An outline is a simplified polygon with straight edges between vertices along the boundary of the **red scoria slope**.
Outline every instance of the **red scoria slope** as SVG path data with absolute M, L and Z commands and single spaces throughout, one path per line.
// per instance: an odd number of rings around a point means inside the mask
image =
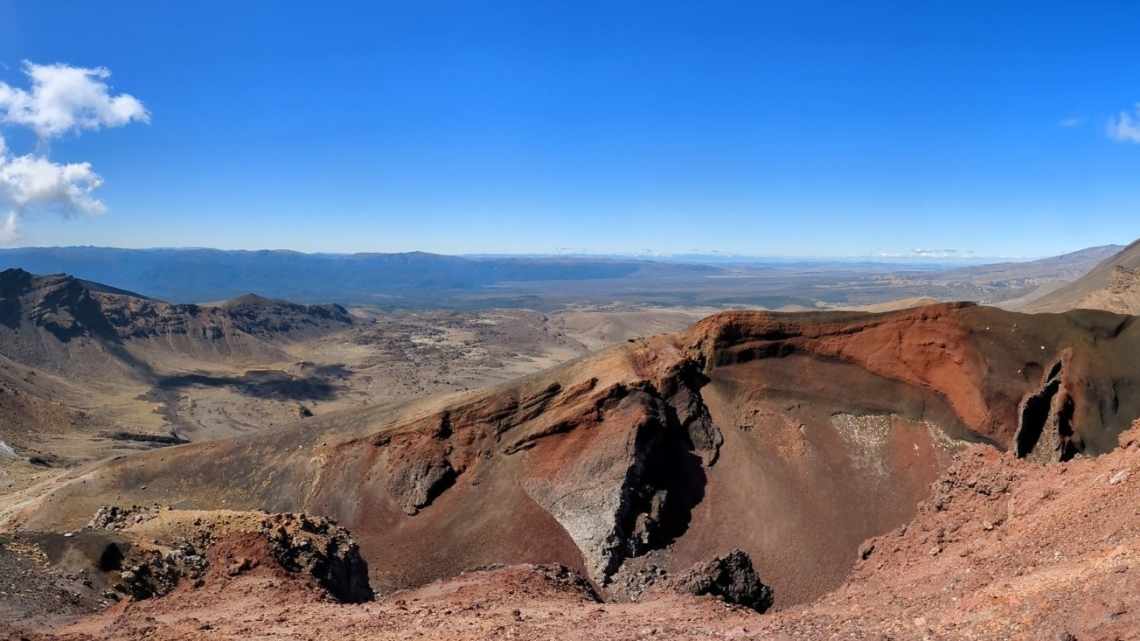
M 373 587 L 382 593 L 421 585 L 487 563 L 560 563 L 584 573 L 611 599 L 635 599 L 652 590 L 658 578 L 737 547 L 749 553 L 780 607 L 804 602 L 838 586 L 849 573 L 860 542 L 907 522 L 935 479 L 964 441 L 986 441 L 1042 461 L 1107 451 L 1140 409 L 1136 361 L 1140 351 L 1140 327 L 1131 318 L 1097 311 L 1031 316 L 971 305 L 947 304 L 881 314 L 731 312 L 712 316 L 683 333 L 636 341 L 495 389 L 319 417 L 283 433 L 177 447 L 125 459 L 80 472 L 53 492 L 0 515 L 9 527 L 45 530 L 76 527 L 102 503 L 166 503 L 181 508 L 305 512 L 333 517 L 353 531 L 369 564 Z
M 256 572 L 207 582 L 201 589 L 184 588 L 166 597 L 122 605 L 77 623 L 25 637 L 32 641 L 305 639 L 329 641 L 436 639 L 442 641 L 497 639 L 631 640 L 636 639 L 966 639 L 992 641 L 1099 640 L 1140 638 L 1140 497 L 1140 422 L 1122 437 L 1120 449 L 1104 456 L 1043 465 L 982 445 L 969 445 L 957 452 L 911 523 L 864 543 L 853 575 L 838 589 L 815 602 L 763 615 L 711 600 L 655 591 L 638 603 L 599 603 L 590 587 L 563 568 L 524 565 L 474 571 L 360 606 L 326 602 L 285 575 Z

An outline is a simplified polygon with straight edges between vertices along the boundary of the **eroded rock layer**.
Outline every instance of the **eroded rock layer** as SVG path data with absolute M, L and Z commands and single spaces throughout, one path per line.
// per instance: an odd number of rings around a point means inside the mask
M 356 533 L 378 591 L 417 585 L 490 563 L 561 563 L 583 572 L 612 598 L 636 598 L 656 572 L 677 573 L 709 558 L 710 551 L 744 550 L 782 605 L 807 600 L 839 585 L 852 567 L 860 542 L 905 523 L 962 441 L 981 441 L 1028 456 L 1058 459 L 1107 451 L 1140 409 L 1136 386 L 1140 331 L 1130 317 L 1098 312 L 1030 316 L 970 305 L 946 304 L 883 314 L 730 312 L 712 316 L 683 333 L 639 340 L 498 388 L 314 418 L 282 433 L 172 448 L 104 465 L 8 517 L 11 524 L 40 528 L 65 526 L 73 514 L 90 514 L 101 496 L 178 502 L 189 507 L 301 511 L 333 517 Z
M 147 368 L 127 349 L 150 343 L 178 353 L 198 355 L 222 354 L 244 356 L 274 353 L 273 340 L 286 340 L 349 327 L 353 320 L 346 309 L 338 305 L 303 305 L 248 295 L 213 305 L 173 304 L 62 274 L 37 276 L 20 269 L 0 270 L 0 353 L 27 365 L 73 374 L 91 372 L 106 376 L 109 369 L 122 370 L 123 375 L 144 376 Z

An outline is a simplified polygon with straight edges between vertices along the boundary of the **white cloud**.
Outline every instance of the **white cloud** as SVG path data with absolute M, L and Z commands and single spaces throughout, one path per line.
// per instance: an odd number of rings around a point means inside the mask
M 1117 141 L 1124 142 L 1140 143 L 1140 104 L 1136 104 L 1134 113 L 1123 112 L 1119 113 L 1117 117 L 1109 119 L 1107 126 L 1107 133 L 1110 138 Z
M 971 250 L 963 250 L 947 248 L 943 249 L 931 248 L 916 248 L 904 251 L 880 251 L 877 255 L 881 258 L 909 258 L 932 259 L 967 259 L 975 257 L 975 252 Z
M 91 194 L 102 184 L 102 180 L 92 169 L 90 163 L 56 163 L 45 157 L 32 155 L 9 156 L 0 137 L 0 210 L 6 210 L 3 221 L 0 225 L 0 243 L 13 243 L 19 238 L 18 228 L 20 220 L 27 214 L 43 211 L 54 211 L 66 216 L 78 213 L 97 215 L 106 211 L 105 205 Z
M 1073 117 L 1068 117 L 1063 119 L 1058 122 L 1058 126 L 1065 128 L 1073 128 L 1078 127 L 1084 124 L 1084 118 L 1075 116 Z
M 938 249 L 916 248 L 911 250 L 911 255 L 919 257 L 934 258 L 968 257 L 973 255 L 973 251 L 966 251 L 955 249 Z
M 105 212 L 106 206 L 93 195 L 103 181 L 87 162 L 57 163 L 44 154 L 48 140 L 65 134 L 125 125 L 134 122 L 149 122 L 149 114 L 139 100 L 128 94 L 113 95 L 106 82 L 111 73 L 105 68 L 80 68 L 60 64 L 46 65 L 25 62 L 22 69 L 31 82 L 28 89 L 16 88 L 0 81 L 0 125 L 29 127 L 40 138 L 37 153 L 18 155 L 8 149 L 4 137 L 0 138 L 0 244 L 14 243 L 20 238 L 19 224 L 26 215 L 41 212 L 55 212 L 65 216 L 76 214 L 98 215 Z
M 12 244 L 19 240 L 20 236 L 18 229 L 18 217 L 15 211 L 10 211 L 4 218 L 3 222 L 0 225 L 0 245 Z
M 24 155 L 24 156 L 0 158 L 0 200 L 19 211 L 37 207 L 56 208 L 65 213 L 77 212 L 99 214 L 105 212 L 105 205 L 90 194 L 102 184 L 102 179 L 93 171 L 89 163 L 58 164 L 40 156 Z
M 121 126 L 134 121 L 149 122 L 149 114 L 139 100 L 128 94 L 112 95 L 106 81 L 112 75 L 105 67 L 83 68 L 59 64 L 41 65 L 25 61 L 24 72 L 31 81 L 31 89 L 25 90 L 0 82 L 0 119 L 5 123 L 30 127 L 42 141 L 71 132 Z

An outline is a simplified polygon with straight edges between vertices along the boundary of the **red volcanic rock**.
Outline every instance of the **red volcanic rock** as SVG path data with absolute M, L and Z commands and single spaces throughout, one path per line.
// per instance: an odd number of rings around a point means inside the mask
M 111 530 L 126 540 L 117 550 L 126 557 L 115 562 L 115 570 L 121 569 L 115 589 L 133 599 L 144 599 L 168 594 L 180 587 L 197 588 L 212 582 L 217 583 L 262 568 L 275 575 L 312 582 L 319 590 L 342 602 L 360 602 L 369 600 L 374 596 L 368 580 L 368 569 L 352 536 L 330 519 L 294 513 L 267 514 L 255 512 L 209 511 L 185 512 L 159 506 L 123 509 L 107 506 L 100 508 L 88 526 L 93 530 Z
M 1110 449 L 1113 439 L 1136 413 L 1138 400 L 1129 398 L 1130 410 L 1103 417 L 1095 406 L 1106 400 L 1118 408 L 1120 400 L 1112 379 L 1121 376 L 1131 379 L 1138 375 L 1128 364 L 1140 348 L 1140 331 L 1129 317 L 1085 310 L 1061 315 L 1024 315 L 963 303 L 951 303 L 882 314 L 729 312 L 712 316 L 696 324 L 687 334 L 691 352 L 707 361 L 707 369 L 762 359 L 779 358 L 800 354 L 850 363 L 869 373 L 937 393 L 948 401 L 958 418 L 971 431 L 1007 449 L 1019 427 L 1018 406 L 1037 381 L 1032 377 L 1057 368 L 1067 379 L 1081 418 L 1073 447 L 1079 450 L 1090 444 L 1096 452 Z
M 185 446 L 115 461 L 11 517 L 27 527 L 67 523 L 70 514 L 93 512 L 95 497 L 113 493 L 126 501 L 159 500 L 198 507 L 301 511 L 333 517 L 353 530 L 380 592 L 419 585 L 489 563 L 559 563 L 584 573 L 613 598 L 634 598 L 637 577 L 653 567 L 674 574 L 708 558 L 709 551 L 739 548 L 748 554 L 782 606 L 802 602 L 834 589 L 849 574 L 861 542 L 906 523 L 963 442 L 982 441 L 1024 456 L 1053 460 L 1110 451 L 1119 433 L 1140 413 L 1136 361 L 1140 348 L 1140 326 L 1130 317 L 1090 311 L 1034 316 L 963 304 L 947 304 L 881 314 L 726 312 L 705 319 L 686 332 L 635 341 L 491 390 L 306 419 L 304 425 L 276 434 Z
M 102 613 L 30 631 L 22 620 L 0 622 L 0 635 L 42 641 L 249 639 L 295 639 L 299 635 L 350 641 L 431 639 L 458 641 L 505 638 L 533 641 L 555 638 L 582 641 L 597 639 L 975 639 L 987 641 L 1038 641 L 1042 639 L 1132 639 L 1140 628 L 1140 610 L 1133 605 L 1140 585 L 1140 474 L 1140 425 L 1121 435 L 1118 449 L 1102 457 L 1080 457 L 1066 464 L 1040 465 L 977 443 L 959 449 L 912 520 L 867 542 L 851 575 L 836 589 L 807 604 L 760 613 L 712 600 L 657 590 L 639 602 L 601 603 L 593 588 L 570 568 L 553 565 L 520 565 L 480 568 L 360 605 L 332 603 L 258 568 L 196 590 L 181 590 L 164 597 L 116 606 Z M 722 564 L 711 564 L 700 585 L 734 585 L 736 579 L 723 580 Z M 743 572 L 741 586 L 754 585 Z

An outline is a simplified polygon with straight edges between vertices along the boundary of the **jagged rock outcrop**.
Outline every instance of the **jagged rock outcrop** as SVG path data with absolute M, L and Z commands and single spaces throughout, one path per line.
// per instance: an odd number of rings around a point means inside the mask
M 761 582 L 748 555 L 741 550 L 735 549 L 724 555 L 696 565 L 676 579 L 676 588 L 680 591 L 698 596 L 705 595 L 713 595 L 727 602 L 747 607 L 760 612 L 766 612 L 773 604 L 773 593 L 771 588 Z
M 267 439 L 255 435 L 227 441 L 188 445 L 108 463 L 84 484 L 68 485 L 11 517 L 24 527 L 38 527 L 94 507 L 92 497 L 111 494 L 129 501 L 178 500 L 192 506 L 306 512 L 329 516 L 353 529 L 380 592 L 417 585 L 488 563 L 561 563 L 582 572 L 619 599 L 627 578 L 654 567 L 671 575 L 708 558 L 708 550 L 740 548 L 749 555 L 782 604 L 799 603 L 835 588 L 849 572 L 862 541 L 905 523 L 963 441 L 985 442 L 1005 450 L 1072 456 L 1097 454 L 1114 448 L 1117 434 L 1140 414 L 1140 326 L 1129 317 L 1090 311 L 1034 316 L 965 304 L 944 304 L 880 314 L 727 312 L 710 317 L 679 334 L 641 339 L 497 388 L 310 418 Z
M 330 519 L 303 514 L 212 511 L 186 512 L 162 506 L 121 508 L 114 506 L 102 506 L 90 522 L 89 528 L 112 530 L 129 541 L 115 589 L 132 599 L 143 599 L 168 594 L 183 584 L 200 587 L 210 580 L 239 576 L 262 566 L 311 581 L 333 598 L 343 602 L 369 601 L 374 595 L 368 579 L 368 567 L 350 533 Z
M 1076 428 L 1072 445 L 1079 450 L 1106 451 L 1140 408 L 1140 399 L 1122 399 L 1118 388 L 1137 379 L 1136 370 L 1129 365 L 1130 355 L 1140 348 L 1140 331 L 1129 317 L 1095 311 L 1079 311 L 1057 316 L 1028 316 L 965 303 L 935 305 L 885 314 L 827 313 L 784 314 L 729 312 L 701 321 L 688 333 L 693 350 L 710 358 L 708 368 L 801 355 L 852 363 L 865 372 L 935 392 L 949 402 L 955 415 L 969 431 L 1005 449 L 1011 446 L 1018 426 L 1021 401 L 1038 376 L 1068 350 L 1068 377 L 1081 384 L 1072 386 Z
M 84 360 L 95 360 L 95 367 L 107 358 L 94 356 L 107 351 L 128 367 L 137 365 L 122 348 L 134 341 L 163 339 L 168 348 L 194 353 L 215 350 L 266 351 L 263 341 L 294 338 L 349 327 L 353 321 L 347 310 L 339 305 L 302 305 L 248 295 L 217 305 L 173 304 L 61 274 L 37 276 L 20 269 L 8 269 L 0 272 L 0 335 L 4 353 L 26 364 L 57 369 L 72 367 L 67 349 L 82 349 L 74 343 L 90 343 L 100 348 L 87 354 Z M 39 338 L 40 331 L 57 343 L 49 344 Z
M 310 576 L 336 599 L 345 602 L 363 602 L 373 598 L 373 592 L 369 583 L 367 565 L 361 556 L 357 544 L 348 531 L 329 519 L 302 514 L 285 513 L 268 515 L 262 519 L 259 530 L 268 542 L 271 555 L 285 570 Z
M 567 387 L 555 382 L 531 394 L 496 397 L 454 407 L 373 439 L 373 446 L 384 450 L 380 460 L 386 472 L 387 490 L 405 513 L 415 515 L 481 459 L 527 453 L 549 438 L 580 438 L 590 443 L 565 454 L 555 468 L 536 461 L 522 483 L 526 493 L 560 523 L 584 554 L 591 577 L 604 584 L 625 559 L 666 543 L 691 506 L 676 485 L 700 474 L 700 467 L 714 464 L 722 439 L 701 399 L 699 366 L 684 360 L 655 379 L 645 378 L 631 384 L 619 383 L 600 389 L 596 376 Z
M 158 505 L 142 506 L 137 505 L 126 507 L 114 505 L 100 506 L 92 518 L 88 523 L 86 527 L 94 529 L 113 530 L 122 530 L 148 521 L 158 516 L 164 507 Z
M 674 485 L 692 474 L 700 459 L 694 456 L 680 425 L 670 418 L 670 409 L 663 399 L 646 390 L 614 389 L 607 395 L 597 425 L 585 427 L 595 431 L 587 437 L 591 446 L 569 454 L 558 469 L 547 469 L 545 465 L 525 482 L 527 493 L 559 522 L 581 550 L 593 579 L 605 584 L 626 558 L 639 555 L 668 541 L 670 522 L 686 518 L 691 505 L 684 505 Z
M 1052 460 L 1067 461 L 1078 453 L 1078 445 L 1074 438 L 1073 419 L 1075 404 L 1066 366 L 1071 359 L 1071 350 L 1065 350 L 1058 361 L 1052 365 L 1044 376 L 1040 388 L 1027 394 L 1021 404 L 1018 430 L 1015 436 L 1015 454 L 1021 458 L 1029 457 L 1045 462 Z
M 36 277 L 20 269 L 10 269 L 0 272 L 0 323 L 11 329 L 17 329 L 23 321 L 42 328 L 64 343 L 79 336 L 87 336 L 110 339 L 116 336 L 115 331 L 103 313 L 100 304 L 92 290 L 79 280 L 61 275 Z
M 198 582 L 205 574 L 209 564 L 205 556 L 190 542 L 183 541 L 173 549 L 165 552 L 154 548 L 135 548 L 120 575 L 119 581 L 114 586 L 116 591 L 132 599 L 139 600 L 166 595 L 173 591 L 182 580 Z

